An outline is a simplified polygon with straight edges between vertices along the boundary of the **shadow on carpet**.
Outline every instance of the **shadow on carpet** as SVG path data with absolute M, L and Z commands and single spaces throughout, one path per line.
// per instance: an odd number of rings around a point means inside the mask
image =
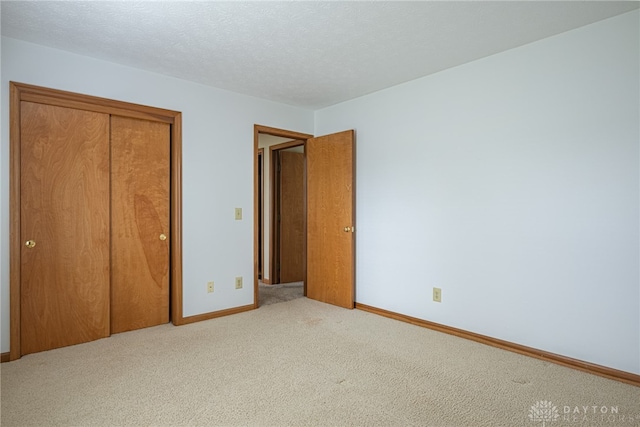
M 269 305 L 289 301 L 300 298 L 304 296 L 303 282 L 295 282 L 290 283 L 271 285 L 267 285 L 259 282 L 259 306 Z

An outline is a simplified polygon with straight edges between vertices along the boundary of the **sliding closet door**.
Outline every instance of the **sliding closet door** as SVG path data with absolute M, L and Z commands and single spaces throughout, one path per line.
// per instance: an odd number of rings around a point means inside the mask
M 98 339 L 109 335 L 109 133 L 109 115 L 93 112 L 22 101 L 20 107 L 20 234 L 22 242 L 20 270 L 20 328 L 21 354 L 27 354 Z
M 169 319 L 169 219 L 170 185 L 170 124 L 116 116 L 111 116 L 111 217 L 112 235 L 111 248 L 112 270 L 111 295 L 111 332 L 115 333 L 167 323 Z

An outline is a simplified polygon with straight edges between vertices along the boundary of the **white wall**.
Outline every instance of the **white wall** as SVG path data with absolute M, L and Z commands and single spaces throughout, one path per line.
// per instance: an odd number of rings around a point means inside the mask
M 640 374 L 639 181 L 639 15 L 636 11 L 315 112 L 315 135 L 321 135 L 352 128 L 357 132 L 357 241 L 357 302 L 630 372 Z M 442 287 L 442 303 L 431 302 L 433 286 Z
M 254 123 L 308 133 L 313 130 L 313 115 L 310 111 L 216 89 L 173 78 L 118 65 L 7 38 L 2 38 L 1 86 L 2 90 L 1 201 L 1 258 L 2 265 L 0 318 L 2 322 L 1 352 L 9 352 L 9 250 L 9 203 L 8 180 L 9 174 L 8 81 L 14 81 L 180 111 L 183 119 L 183 303 L 184 317 L 253 303 L 253 175 Z M 206 294 L 206 281 L 215 280 L 217 290 L 212 294 Z M 234 207 L 244 208 L 243 221 L 234 221 Z M 245 285 L 241 291 L 234 288 L 235 276 L 243 276 Z

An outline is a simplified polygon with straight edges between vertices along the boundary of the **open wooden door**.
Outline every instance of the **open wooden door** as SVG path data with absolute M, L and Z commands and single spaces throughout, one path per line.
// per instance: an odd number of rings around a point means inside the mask
M 330 135 L 308 139 L 305 148 L 307 167 L 307 297 L 316 300 L 350 309 L 354 307 L 355 288 L 354 201 L 354 132 L 351 130 Z

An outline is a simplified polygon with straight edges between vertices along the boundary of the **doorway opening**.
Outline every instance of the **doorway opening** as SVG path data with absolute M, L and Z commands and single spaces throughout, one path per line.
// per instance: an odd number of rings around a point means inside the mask
M 254 181 L 255 223 L 254 253 L 255 257 L 254 304 L 256 308 L 263 304 L 284 301 L 296 297 L 298 293 L 306 294 L 306 279 L 304 270 L 306 263 L 304 192 L 304 144 L 312 135 L 255 125 L 254 129 L 255 177 Z
M 305 235 L 306 227 L 305 208 L 304 141 L 299 140 L 284 143 L 269 147 L 271 163 L 270 186 L 271 190 L 271 199 L 269 204 L 270 214 L 271 243 L 270 258 L 271 284 L 304 282 L 305 274 L 305 254 L 306 242 Z
M 275 269 L 265 259 L 274 260 L 272 246 L 266 242 L 273 242 L 276 228 L 271 226 L 271 210 L 264 206 L 267 200 L 271 200 L 271 193 L 260 196 L 260 181 L 266 186 L 266 180 L 259 177 L 258 155 L 261 136 L 281 138 L 272 145 L 283 144 L 279 150 L 280 166 L 288 148 L 304 144 L 303 171 L 303 208 L 304 216 L 303 271 L 303 295 L 311 299 L 351 309 L 355 303 L 355 241 L 354 154 L 355 130 L 348 130 L 318 137 L 254 124 L 254 308 L 260 307 L 259 282 L 258 278 L 259 236 L 268 231 L 270 237 L 262 239 L 262 282 L 273 285 L 272 280 Z M 263 150 L 263 177 L 269 175 L 266 170 L 273 160 L 266 158 L 267 150 Z M 259 209 L 258 202 L 261 197 L 263 222 L 259 224 Z M 283 234 L 280 230 L 280 252 L 282 247 Z M 281 266 L 278 281 L 284 280 Z M 281 251 L 280 263 L 283 258 Z

